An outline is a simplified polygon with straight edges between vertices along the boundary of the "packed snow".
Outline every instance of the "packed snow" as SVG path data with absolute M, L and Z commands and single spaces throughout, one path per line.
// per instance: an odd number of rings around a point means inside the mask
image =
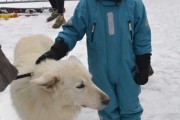
M 152 56 L 152 65 L 155 72 L 146 85 L 142 87 L 142 91 L 140 97 L 141 103 L 144 109 L 144 112 L 142 116 L 142 120 L 180 120 L 180 6 L 180 0 L 143 0 L 146 7 L 150 25 L 152 30 L 152 45 L 153 49 Z M 49 11 L 45 10 L 44 13 L 38 13 L 38 16 L 25 17 L 22 13 L 22 16 L 15 18 L 10 18 L 9 20 L 5 20 L 0 18 L 0 42 L 3 51 L 9 60 L 13 63 L 13 53 L 15 45 L 20 38 L 24 36 L 28 36 L 34 34 L 44 34 L 48 36 L 54 40 L 58 33 L 61 29 L 53 29 L 52 26 L 54 21 L 47 23 L 46 18 L 50 15 Z M 11 103 L 10 92 L 9 93 L 9 86 L 4 92 L 0 93 L 0 120 L 21 120 L 18 116 Z M 76 46 L 74 50 L 70 54 L 78 57 L 83 63 L 87 68 L 86 38 L 84 37 Z M 84 108 L 76 120 L 98 120 L 97 111 L 92 109 Z M 0 7 L 50 7 L 50 4 L 47 2 L 35 3 L 1 4 L 0 3 Z M 66 10 L 65 15 L 66 21 L 72 16 L 74 9 L 79 1 L 65 1 L 65 8 Z

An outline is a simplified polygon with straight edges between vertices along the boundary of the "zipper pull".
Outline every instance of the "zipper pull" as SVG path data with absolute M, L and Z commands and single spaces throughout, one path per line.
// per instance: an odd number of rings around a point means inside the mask
M 132 33 L 132 24 L 130 20 L 128 22 L 129 31 L 130 31 L 131 40 L 132 40 L 132 36 L 133 38 Z
M 132 30 L 132 25 L 130 20 L 128 21 L 129 29 L 131 32 Z
M 91 33 L 94 33 L 96 25 L 96 23 L 93 23 L 92 29 Z
M 93 23 L 91 34 L 91 38 L 92 36 L 91 41 L 92 42 L 93 42 L 94 32 L 96 27 L 96 23 Z

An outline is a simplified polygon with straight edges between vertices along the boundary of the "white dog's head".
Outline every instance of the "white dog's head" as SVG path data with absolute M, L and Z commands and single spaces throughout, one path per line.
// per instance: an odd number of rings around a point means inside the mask
M 52 60 L 47 60 L 38 65 L 37 66 L 36 70 L 34 72 L 34 79 L 31 80 L 31 83 L 40 89 L 41 89 L 46 93 L 51 95 L 54 101 L 58 101 L 64 105 L 71 106 L 73 105 L 78 106 L 82 106 L 91 108 L 96 109 L 100 109 L 102 108 L 109 103 L 110 99 L 109 97 L 92 82 L 90 73 L 88 71 L 83 65 L 76 57 L 72 56 L 67 60 L 56 61 Z

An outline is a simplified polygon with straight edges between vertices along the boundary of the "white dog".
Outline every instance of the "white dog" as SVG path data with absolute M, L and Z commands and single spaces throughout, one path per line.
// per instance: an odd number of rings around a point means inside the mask
M 91 80 L 91 76 L 87 70 L 77 58 L 73 56 L 66 60 L 62 60 L 58 61 L 47 59 L 46 61 L 42 62 L 38 65 L 35 65 L 35 62 L 40 55 L 49 50 L 52 43 L 51 39 L 45 36 L 41 35 L 34 35 L 29 37 L 23 38 L 20 40 L 16 46 L 14 56 L 14 65 L 18 68 L 19 74 L 25 74 L 23 73 L 33 72 L 33 76 L 13 81 L 11 85 L 11 95 L 14 107 L 22 120 L 73 120 L 80 110 L 81 106 L 89 107 L 95 109 L 100 109 L 106 105 L 107 105 L 109 101 L 109 97 L 105 93 L 95 86 Z

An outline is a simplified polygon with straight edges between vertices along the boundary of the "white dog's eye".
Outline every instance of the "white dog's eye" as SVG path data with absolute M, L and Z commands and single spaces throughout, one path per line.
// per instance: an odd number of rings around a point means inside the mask
M 85 87 L 84 83 L 83 82 L 77 86 L 76 87 L 76 88 L 81 89 Z

